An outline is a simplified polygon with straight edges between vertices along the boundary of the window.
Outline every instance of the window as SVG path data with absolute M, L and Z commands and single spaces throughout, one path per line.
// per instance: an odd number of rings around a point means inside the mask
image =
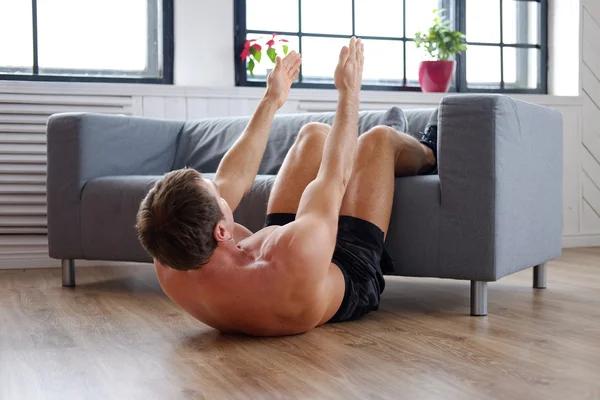
M 72 81 L 107 81 L 157 83 L 173 83 L 173 0 L 0 0 L 0 79 Z
M 547 0 L 282 0 L 235 0 L 235 34 L 236 85 L 241 86 L 264 86 L 267 72 L 272 65 L 266 56 L 255 68 L 252 75 L 246 69 L 246 63 L 240 56 L 246 39 L 269 38 L 274 32 L 286 40 L 286 46 L 303 54 L 303 64 L 295 87 L 318 88 L 333 87 L 333 73 L 340 47 L 353 35 L 363 38 L 365 45 L 364 89 L 373 89 L 419 91 L 418 72 L 423 53 L 414 45 L 414 33 L 428 29 L 432 21 L 434 9 L 444 9 L 445 16 L 455 28 L 465 33 L 469 49 L 456 57 L 457 67 L 451 91 L 466 92 L 492 92 L 547 93 Z

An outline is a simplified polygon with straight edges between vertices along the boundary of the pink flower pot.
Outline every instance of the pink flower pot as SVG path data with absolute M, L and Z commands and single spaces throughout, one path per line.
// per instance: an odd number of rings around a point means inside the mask
M 441 60 L 437 61 L 422 61 L 419 70 L 419 81 L 423 92 L 447 92 L 449 88 L 456 65 L 455 61 L 451 60 Z

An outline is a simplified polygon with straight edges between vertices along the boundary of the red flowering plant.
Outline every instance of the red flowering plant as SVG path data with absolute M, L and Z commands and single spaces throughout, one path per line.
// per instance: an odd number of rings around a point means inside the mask
M 267 56 L 274 65 L 277 57 L 279 55 L 276 48 L 276 45 L 281 45 L 282 51 L 284 55 L 287 55 L 289 48 L 287 44 L 288 40 L 280 37 L 276 34 L 273 34 L 271 38 L 261 45 L 259 42 L 265 39 L 264 38 L 254 39 L 246 39 L 240 57 L 243 61 L 247 61 L 246 68 L 253 77 L 254 75 L 253 71 L 257 64 L 260 63 L 262 59 L 263 50 L 265 47 Z

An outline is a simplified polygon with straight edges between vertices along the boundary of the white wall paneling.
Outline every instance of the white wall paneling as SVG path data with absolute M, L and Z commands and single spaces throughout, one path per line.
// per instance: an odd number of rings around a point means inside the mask
M 186 98 L 182 96 L 183 97 L 169 97 L 165 98 L 165 118 L 180 120 L 185 120 L 187 115 L 187 107 Z
M 229 104 L 230 100 L 226 98 L 214 98 L 208 101 L 207 108 L 207 116 L 212 118 L 217 117 L 225 117 L 230 115 Z
M 191 120 L 192 119 L 196 119 L 208 117 L 208 100 L 204 98 L 187 98 L 186 113 L 186 118 Z
M 563 231 L 567 234 L 571 234 L 579 232 L 579 227 L 581 208 L 581 199 L 579 178 L 580 174 L 579 158 L 581 144 L 579 132 L 580 132 L 581 106 L 577 107 L 563 107 L 557 108 L 561 111 L 563 118 Z
M 583 100 L 582 112 L 583 116 L 581 156 L 580 162 L 581 174 L 581 232 L 600 235 L 600 49 L 597 45 L 600 41 L 600 2 L 596 0 L 583 0 L 581 11 L 581 45 L 582 49 L 581 70 L 581 89 Z
M 91 112 L 115 114 L 132 114 L 132 96 L 120 94 L 106 95 L 89 91 L 85 94 L 75 94 L 52 85 L 47 86 L 47 90 L 38 90 L 26 84 L 13 82 L 7 82 L 0 85 L 0 267 L 28 266 L 33 267 L 46 266 L 38 260 L 48 259 L 47 243 L 46 194 L 45 188 L 46 178 L 46 125 L 49 115 L 61 112 Z
M 143 116 L 147 116 L 157 118 L 165 118 L 165 98 L 156 96 L 144 96 L 142 101 L 143 109 Z
M 258 104 L 258 100 L 246 99 L 237 99 L 233 98 L 229 100 L 229 111 L 231 115 L 244 116 L 251 116 Z

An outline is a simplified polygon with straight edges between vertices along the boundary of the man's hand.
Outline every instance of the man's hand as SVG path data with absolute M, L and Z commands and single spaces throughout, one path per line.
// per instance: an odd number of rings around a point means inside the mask
M 276 66 L 270 74 L 267 81 L 267 89 L 265 97 L 274 101 L 278 109 L 285 103 L 292 84 L 298 75 L 301 62 L 300 54 L 292 50 L 286 57 L 282 59 L 279 57 L 276 58 Z
M 300 55 L 293 50 L 283 60 L 277 57 L 275 68 L 268 78 L 267 87 L 264 99 L 260 102 L 246 128 L 220 162 L 215 178 L 215 182 L 222 196 L 227 202 L 233 211 L 237 208 L 244 194 L 248 192 L 255 180 L 268 140 L 272 122 L 276 112 L 286 101 L 291 85 L 298 75 L 301 62 Z
M 358 95 L 361 89 L 364 60 L 364 46 L 360 39 L 352 38 L 348 47 L 344 46 L 340 52 L 339 61 L 334 74 L 334 83 L 341 95 Z

